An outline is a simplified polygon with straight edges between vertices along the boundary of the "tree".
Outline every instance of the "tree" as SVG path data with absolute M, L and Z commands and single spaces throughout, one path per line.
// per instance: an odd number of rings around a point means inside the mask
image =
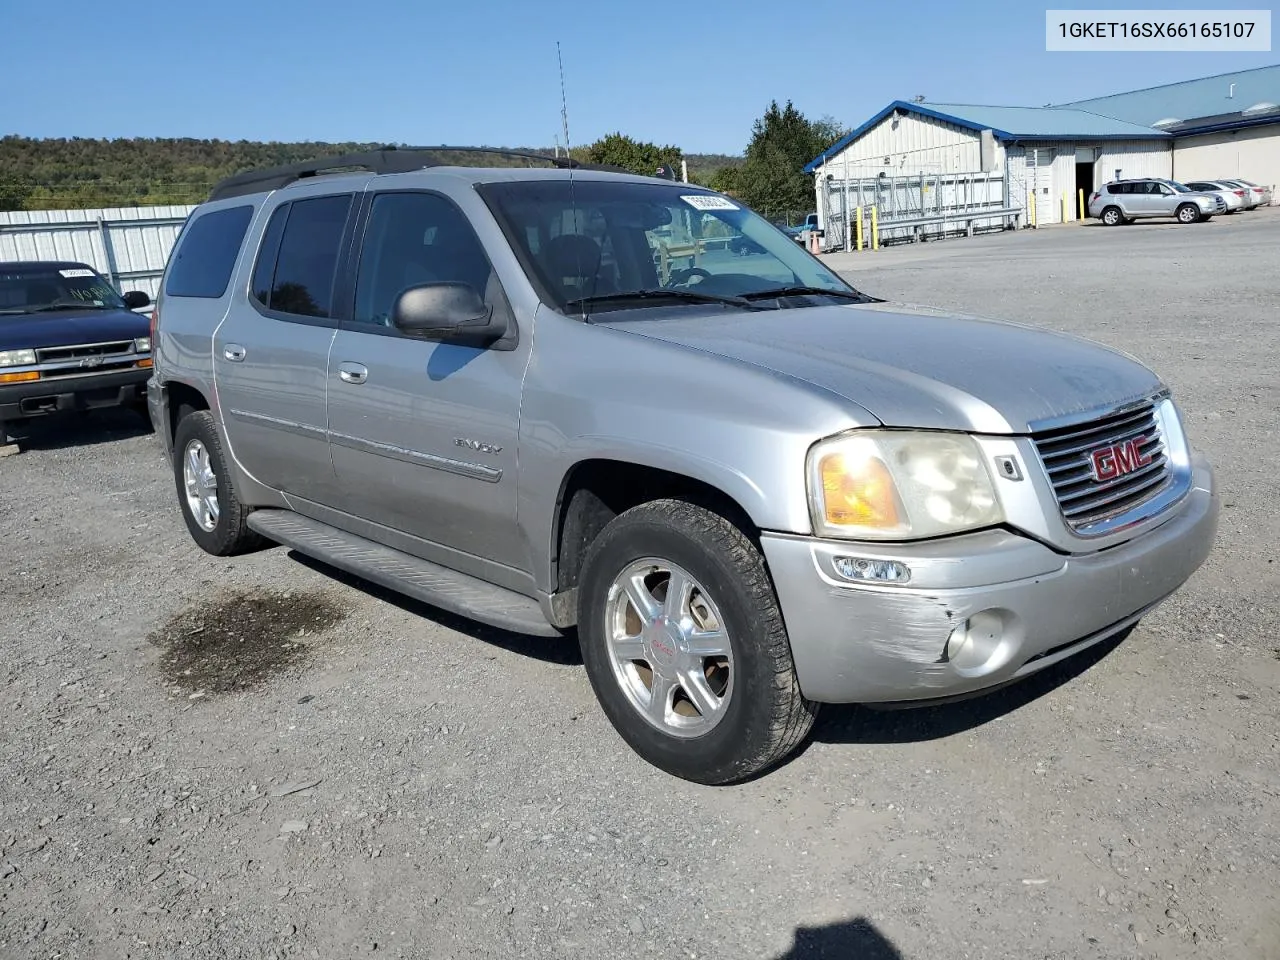
M 9 179 L 0 179 L 0 211 L 15 211 L 29 208 L 27 202 L 35 190 L 34 181 L 28 176 L 21 174 L 12 174 Z
M 673 146 L 661 146 L 651 143 L 638 141 L 619 132 L 607 135 L 581 150 L 582 157 L 586 162 L 620 167 L 636 174 L 653 175 L 660 165 L 669 164 L 679 167 L 682 154 L 680 148 Z
M 812 176 L 804 172 L 803 167 L 848 132 L 828 116 L 811 122 L 789 101 L 782 108 L 773 100 L 763 116 L 755 121 L 744 165 L 731 174 L 737 193 L 749 206 L 770 217 L 810 210 L 815 202 Z
M 724 166 L 714 170 L 707 180 L 707 185 L 712 189 L 731 196 L 741 196 L 742 172 L 742 166 Z

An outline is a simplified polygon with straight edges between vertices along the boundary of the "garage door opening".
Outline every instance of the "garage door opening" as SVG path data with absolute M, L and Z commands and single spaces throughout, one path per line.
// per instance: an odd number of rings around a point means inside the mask
M 1095 186 L 1095 168 L 1096 160 L 1093 148 L 1078 148 L 1076 150 L 1075 179 L 1075 192 L 1072 198 L 1073 218 L 1080 217 L 1079 204 L 1079 195 L 1083 190 L 1085 206 L 1084 216 L 1088 217 L 1087 206 Z

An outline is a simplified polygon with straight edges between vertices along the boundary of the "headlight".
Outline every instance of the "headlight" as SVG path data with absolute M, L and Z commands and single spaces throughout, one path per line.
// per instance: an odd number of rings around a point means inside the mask
M 151 348 L 151 342 L 150 337 L 139 337 L 134 340 L 135 351 L 141 353 L 150 352 Z
M 1003 518 L 985 462 L 975 442 L 967 435 L 925 432 L 865 431 L 834 437 L 816 444 L 809 452 L 807 472 L 810 509 L 816 534 L 846 538 L 881 540 L 918 539 L 998 524 Z
M 35 352 L 30 349 L 20 349 L 16 350 L 10 350 L 0 351 L 0 366 L 34 365 L 36 362 Z

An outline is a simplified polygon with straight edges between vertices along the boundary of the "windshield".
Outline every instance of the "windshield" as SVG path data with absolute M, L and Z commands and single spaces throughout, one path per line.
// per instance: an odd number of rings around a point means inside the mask
M 87 267 L 59 267 L 45 266 L 24 268 L 16 265 L 0 266 L 0 315 L 9 315 L 67 310 L 102 309 L 127 309 L 122 299 L 105 279 Z
M 1163 181 L 1173 188 L 1176 192 L 1181 193 L 1194 192 L 1188 187 L 1180 182 L 1169 180 L 1170 181 Z
M 829 291 L 832 297 L 847 299 L 861 296 L 782 231 L 735 201 L 688 184 L 556 179 L 483 184 L 480 189 L 543 298 L 562 312 L 591 312 L 685 303 L 705 308 L 710 302 L 743 307 L 743 300 L 786 290 L 787 298 L 758 306 L 803 306 Z

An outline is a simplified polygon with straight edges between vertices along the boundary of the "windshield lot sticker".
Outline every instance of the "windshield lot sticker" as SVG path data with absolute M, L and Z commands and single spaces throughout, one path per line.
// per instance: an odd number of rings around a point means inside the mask
M 687 195 L 680 198 L 697 210 L 738 210 L 739 207 L 723 197 L 703 195 Z
M 81 268 L 65 269 L 59 270 L 60 275 L 65 278 L 88 277 L 95 276 L 92 270 Z

